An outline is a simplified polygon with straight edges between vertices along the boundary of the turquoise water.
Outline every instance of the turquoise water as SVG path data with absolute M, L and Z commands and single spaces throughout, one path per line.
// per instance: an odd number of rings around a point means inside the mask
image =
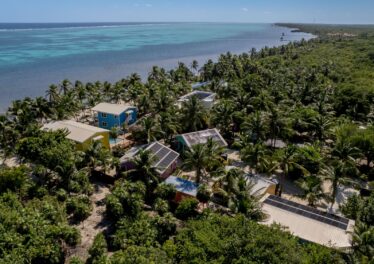
M 250 32 L 261 32 L 269 25 L 261 24 L 192 24 L 142 24 L 136 25 L 104 26 L 80 28 L 40 29 L 27 29 L 9 30 L 0 32 L 0 67 L 25 63 L 34 62 L 41 59 L 61 57 L 72 55 L 111 51 L 126 51 L 138 49 L 145 46 L 150 46 L 193 43 L 215 40 L 237 36 L 237 35 Z
M 118 139 L 112 138 L 109 139 L 110 144 L 114 144 L 112 145 L 119 143 L 123 141 L 123 139 L 120 139 L 116 138 Z
M 291 41 L 311 38 L 311 34 L 294 33 L 289 29 L 266 24 L 234 24 L 212 23 L 118 23 L 112 24 L 0 24 L 0 111 L 5 109 L 12 100 L 22 98 L 26 96 L 42 96 L 50 84 L 59 82 L 64 79 L 87 81 L 116 81 L 134 72 L 139 72 L 144 78 L 154 64 L 170 69 L 180 61 L 190 64 L 194 58 L 202 64 L 209 58 L 214 59 L 220 54 L 229 51 L 235 53 L 247 51 L 254 47 L 258 49 L 267 46 L 286 44 L 280 40 L 281 33 L 285 33 L 287 41 Z

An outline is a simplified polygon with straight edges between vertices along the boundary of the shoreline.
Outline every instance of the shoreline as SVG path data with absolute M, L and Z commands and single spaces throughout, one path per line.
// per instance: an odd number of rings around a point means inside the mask
M 200 65 L 204 64 L 209 59 L 216 61 L 220 55 L 229 52 L 236 54 L 241 54 L 249 51 L 253 47 L 259 50 L 267 46 L 271 47 L 285 45 L 290 41 L 281 42 L 273 38 L 267 39 L 251 39 L 250 33 L 245 33 L 232 37 L 201 42 L 196 42 L 177 44 L 166 44 L 151 46 L 143 46 L 135 50 L 121 51 L 99 52 L 91 54 L 85 54 L 71 55 L 59 58 L 54 58 L 44 59 L 32 64 L 20 67 L 18 66 L 10 66 L 2 70 L 0 67 L 0 79 L 2 80 L 5 94 L 3 98 L 8 99 L 0 101 L 0 112 L 6 111 L 13 100 L 21 100 L 26 97 L 34 98 L 40 96 L 44 97 L 44 94 L 50 84 L 58 83 L 64 79 L 68 79 L 73 82 L 77 80 L 84 82 L 104 81 L 115 82 L 135 72 L 139 73 L 145 79 L 154 64 L 169 70 L 175 67 L 179 61 L 183 62 L 187 65 L 194 60 L 198 60 Z M 288 29 L 290 36 L 292 33 L 291 41 L 298 41 L 305 37 L 309 39 L 315 36 L 302 32 L 298 33 L 292 32 L 289 28 L 283 27 L 273 24 L 268 24 L 277 27 L 280 33 L 284 29 Z M 10 91 L 6 92 L 6 85 L 10 86 L 19 87 Z

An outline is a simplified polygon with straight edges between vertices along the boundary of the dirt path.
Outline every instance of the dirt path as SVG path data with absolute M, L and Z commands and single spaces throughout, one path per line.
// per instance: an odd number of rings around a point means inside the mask
M 104 218 L 105 208 L 104 200 L 106 196 L 110 191 L 108 185 L 101 183 L 94 183 L 95 191 L 91 198 L 93 209 L 91 215 L 84 221 L 75 227 L 80 231 L 81 237 L 81 244 L 79 245 L 69 253 L 70 257 L 68 259 L 73 256 L 77 256 L 82 260 L 86 260 L 88 257 L 88 251 L 91 246 L 96 235 L 101 232 L 105 231 L 108 225 Z M 69 261 L 66 262 L 69 263 Z

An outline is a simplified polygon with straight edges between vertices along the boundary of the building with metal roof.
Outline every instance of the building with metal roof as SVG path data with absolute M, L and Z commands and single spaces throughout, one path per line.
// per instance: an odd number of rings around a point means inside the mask
M 253 195 L 257 194 L 259 195 L 266 194 L 271 194 L 275 195 L 278 189 L 278 181 L 274 178 L 266 178 L 257 174 L 246 174 L 247 179 L 253 184 L 252 192 L 251 194 Z
M 70 120 L 66 120 L 62 121 L 59 121 L 48 123 L 41 128 L 46 131 L 47 130 L 55 131 L 60 130 L 65 130 L 69 133 L 66 137 L 76 143 L 77 149 L 81 150 L 85 150 L 93 141 L 101 141 L 103 146 L 109 149 L 110 148 L 109 141 L 109 131 L 105 129 L 100 128 L 77 122 Z
M 192 97 L 197 97 L 202 103 L 205 108 L 210 109 L 213 105 L 215 101 L 216 94 L 211 92 L 195 90 L 195 91 L 192 92 L 181 97 L 178 101 L 178 106 L 181 107 L 183 102 L 189 101 L 188 100 Z
M 214 128 L 215 129 L 210 129 L 194 132 L 178 135 L 176 136 L 177 144 L 178 144 L 177 149 L 181 150 L 185 148 L 190 148 L 194 145 L 201 144 L 206 144 L 209 139 L 211 139 L 215 142 L 217 142 L 220 146 L 225 147 L 228 145 L 224 138 L 221 135 L 218 130 Z
M 149 145 L 145 145 L 133 148 L 128 151 L 120 160 L 121 166 L 124 170 L 128 170 L 133 168 L 133 164 L 132 161 L 142 148 L 143 149 L 151 152 L 151 154 L 154 159 L 152 166 L 156 169 L 159 174 L 161 178 L 165 178 L 169 176 L 176 168 L 177 164 L 177 160 L 180 154 L 166 146 L 158 142 L 154 142 Z
M 169 184 L 175 187 L 177 191 L 175 199 L 176 202 L 180 202 L 182 200 L 186 198 L 193 198 L 197 196 L 197 192 L 198 188 L 199 185 L 191 181 L 183 179 L 178 177 L 172 176 L 170 176 L 165 180 L 164 184 Z
M 211 81 L 207 81 L 205 82 L 201 82 L 195 83 L 191 85 L 192 89 L 197 89 L 211 84 Z
M 135 106 L 124 104 L 100 103 L 90 110 L 97 112 L 98 123 L 100 128 L 110 129 L 114 127 L 119 127 L 121 128 L 124 123 L 130 125 L 136 122 L 137 116 L 137 109 Z
M 262 206 L 263 211 L 268 217 L 262 224 L 270 225 L 276 223 L 286 227 L 289 232 L 303 240 L 339 249 L 346 249 L 351 247 L 351 237 L 350 232 L 353 231 L 355 221 L 342 217 L 324 212 L 315 208 L 296 203 L 273 195 L 268 195 L 264 200 Z

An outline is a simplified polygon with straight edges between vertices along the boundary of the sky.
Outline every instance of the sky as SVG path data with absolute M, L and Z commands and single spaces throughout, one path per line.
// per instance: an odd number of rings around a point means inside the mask
M 250 22 L 259 22 L 264 23 L 283 22 L 318 23 L 351 24 L 374 24 L 374 0 L 243 0 L 0 0 L 0 22 L 122 22 Z

